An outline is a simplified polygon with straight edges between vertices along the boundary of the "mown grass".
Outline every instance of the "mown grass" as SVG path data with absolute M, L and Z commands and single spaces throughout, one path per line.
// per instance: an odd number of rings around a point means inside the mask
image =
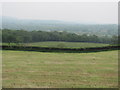
M 92 43 L 80 42 L 66 42 L 52 41 L 48 41 L 44 42 L 40 42 L 30 43 L 25 43 L 20 45 L 31 46 L 45 47 L 51 47 L 64 48 L 81 48 L 94 47 L 98 47 L 109 46 L 109 44 L 96 43 Z M 3 45 L 8 45 L 8 43 L 3 43 Z M 17 45 L 15 43 L 11 43 L 11 45 Z
M 3 58 L 3 87 L 6 88 L 112 88 L 117 87 L 118 83 L 118 52 L 117 50 L 113 51 L 109 51 L 94 53 L 52 53 L 46 52 L 48 53 L 43 52 L 39 52 L 17 51 L 3 50 L 3 54 L 2 52 Z

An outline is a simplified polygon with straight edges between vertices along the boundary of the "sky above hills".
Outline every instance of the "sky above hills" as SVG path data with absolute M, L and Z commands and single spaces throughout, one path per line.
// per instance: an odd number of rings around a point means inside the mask
M 34 3 L 30 2 L 28 3 L 22 2 L 17 3 L 13 2 L 15 3 L 3 3 L 2 6 L 2 16 L 8 16 L 17 18 L 22 19 L 29 19 L 46 20 L 57 20 L 68 21 L 84 23 L 91 23 L 108 24 L 117 24 L 118 20 L 118 3 L 116 2 L 44 2 Z

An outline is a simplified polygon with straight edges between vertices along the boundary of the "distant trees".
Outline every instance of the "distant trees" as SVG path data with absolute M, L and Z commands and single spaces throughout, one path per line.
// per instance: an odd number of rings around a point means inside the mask
M 112 42 L 112 44 L 119 44 L 118 40 L 118 36 L 114 36 L 116 35 L 112 36 L 111 40 Z
M 100 37 L 96 35 L 88 35 L 86 34 L 78 35 L 74 33 L 70 33 L 63 31 L 65 32 L 50 31 L 52 32 L 40 31 L 31 31 L 19 30 L 15 30 L 3 29 L 2 32 L 2 42 L 5 42 L 10 44 L 11 43 L 17 43 L 15 44 L 22 43 L 36 42 L 47 41 L 60 41 L 75 42 L 87 42 L 102 43 L 117 44 L 118 42 L 118 36 L 108 37 L 109 36 L 104 36 Z M 60 47 L 62 46 L 63 48 L 63 45 L 60 45 Z

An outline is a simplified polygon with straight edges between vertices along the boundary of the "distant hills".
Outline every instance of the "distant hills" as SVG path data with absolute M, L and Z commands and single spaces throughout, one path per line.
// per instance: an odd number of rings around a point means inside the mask
M 118 33 L 118 25 L 114 24 L 84 24 L 72 22 L 69 22 L 57 20 L 36 20 L 24 19 L 20 19 L 9 17 L 3 16 L 2 19 L 2 28 L 5 29 L 5 28 L 8 29 L 20 30 L 20 29 L 32 31 L 31 30 L 51 31 L 65 31 L 74 33 L 79 34 L 95 34 L 101 36 L 106 35 L 110 36 L 113 35 L 117 35 Z M 1 24 L 0 26 L 1 28 Z

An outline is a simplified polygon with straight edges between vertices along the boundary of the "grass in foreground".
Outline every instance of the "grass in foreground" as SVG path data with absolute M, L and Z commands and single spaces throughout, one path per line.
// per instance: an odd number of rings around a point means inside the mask
M 118 51 L 116 50 L 114 51 L 110 51 L 94 53 L 49 53 L 37 52 L 17 51 L 3 51 L 3 88 L 110 88 L 117 87 L 118 83 L 118 57 Z
M 96 43 L 92 43 L 80 42 L 66 42 L 52 41 L 45 41 L 47 42 L 43 42 L 29 43 L 24 43 L 23 45 L 29 46 L 33 46 L 44 47 L 51 47 L 64 48 L 81 48 L 94 47 L 98 47 L 109 46 L 109 44 Z M 7 43 L 3 43 L 3 45 L 9 45 Z M 13 45 L 17 45 L 14 43 L 10 44 Z

